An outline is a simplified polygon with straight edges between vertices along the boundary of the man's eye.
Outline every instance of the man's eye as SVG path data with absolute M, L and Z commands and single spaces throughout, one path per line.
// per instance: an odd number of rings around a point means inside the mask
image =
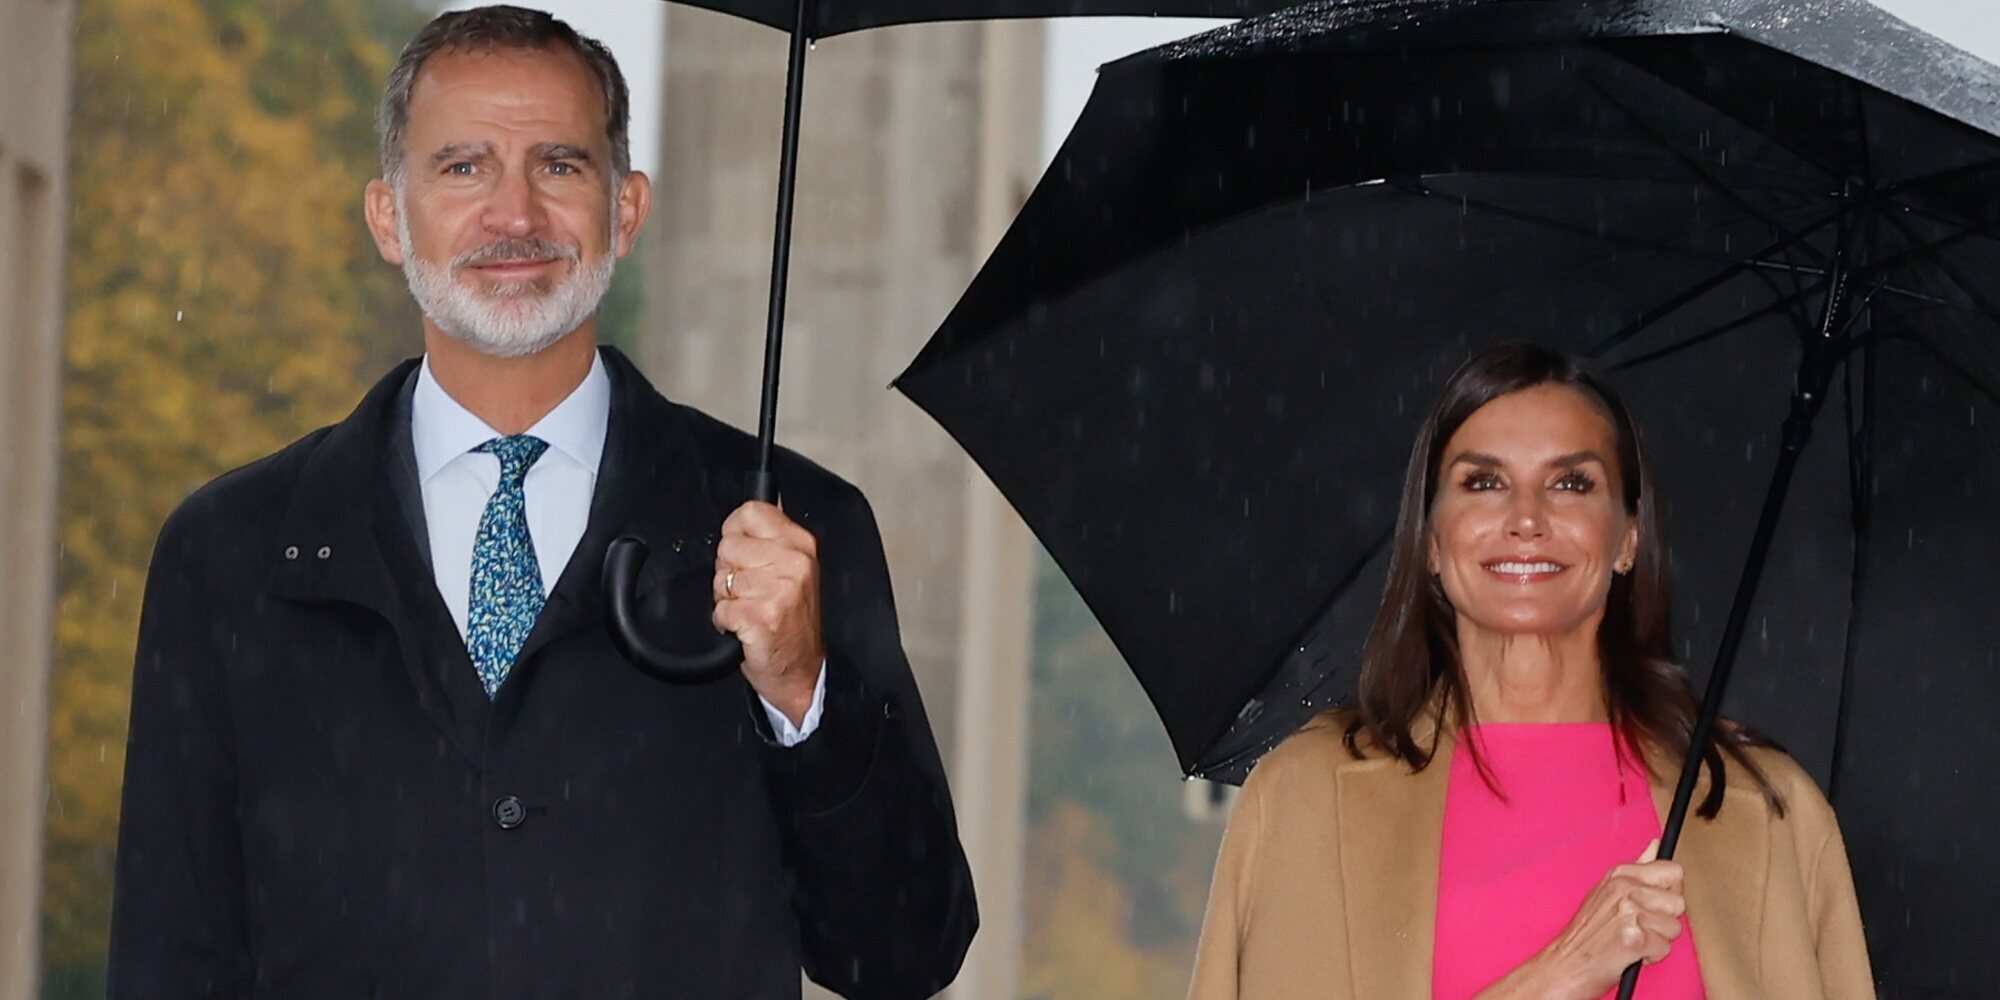
M 447 174 L 459 176 L 470 176 L 474 171 L 474 165 L 468 162 L 460 162 L 449 165 L 446 169 Z
M 549 170 L 558 176 L 573 176 L 580 172 L 576 165 L 571 163 L 559 161 L 549 164 Z

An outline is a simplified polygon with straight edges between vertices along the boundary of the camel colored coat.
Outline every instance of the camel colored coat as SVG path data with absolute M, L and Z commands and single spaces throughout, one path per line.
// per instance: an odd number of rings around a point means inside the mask
M 1341 743 L 1347 716 L 1330 712 L 1309 723 L 1257 766 L 1237 803 L 1216 866 L 1190 993 L 1191 1000 L 1384 1000 L 1429 997 L 1442 824 L 1453 745 L 1446 737 L 1432 763 L 1420 773 L 1378 751 L 1357 761 Z M 1752 750 L 1752 756 L 1787 803 L 1782 819 L 1770 811 L 1751 777 L 1731 761 L 1723 808 L 1713 822 L 1691 815 L 1676 856 L 1686 869 L 1684 892 L 1704 985 L 1709 999 L 1873 998 L 1874 991 L 1849 864 L 1831 807 L 1808 775 L 1780 751 Z M 1655 807 L 1663 818 L 1669 810 L 1677 765 L 1653 766 Z

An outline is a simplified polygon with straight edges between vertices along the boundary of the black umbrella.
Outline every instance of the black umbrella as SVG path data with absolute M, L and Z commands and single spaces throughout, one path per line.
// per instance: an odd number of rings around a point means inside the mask
M 1154 701 L 1187 772 L 1234 781 L 1300 721 L 1350 692 L 1359 649 L 1377 602 L 1408 442 L 1437 385 L 1471 350 L 1500 339 L 1529 338 L 1597 358 L 1637 407 L 1662 474 L 1686 663 L 1746 661 L 1727 709 L 1779 739 L 1832 792 L 1844 822 L 1879 973 L 1903 995 L 2000 993 L 2000 978 L 1966 958 L 2000 937 L 1992 869 L 2000 835 L 1984 817 L 2000 752 L 2000 531 L 1992 510 L 2000 498 L 2000 72 L 1858 0 L 1354 0 L 1313 5 L 1148 52 L 1107 67 L 1077 127 L 992 259 L 898 385 L 953 433 L 1023 514 L 1099 619 Z
M 754 498 L 772 503 L 778 494 L 769 470 L 774 440 L 806 54 L 815 39 L 863 29 L 927 21 L 1091 15 L 1153 15 L 1233 18 L 1274 11 L 1288 5 L 1284 0 L 694 0 L 693 5 L 739 16 L 788 31 L 791 37 L 776 227 L 758 433 L 758 467 L 749 490 Z M 603 574 L 612 639 L 626 658 L 669 679 L 697 684 L 734 672 L 743 658 L 740 645 L 729 636 L 707 651 L 687 655 L 670 650 L 648 636 L 636 609 L 636 580 L 649 554 L 645 541 L 629 536 L 614 540 L 606 550 Z
M 1270 13 L 1291 5 L 1279 0 L 1047 0 L 816 0 L 804 3 L 794 0 L 679 0 L 690 5 L 735 15 L 812 39 L 895 25 L 963 20 L 1113 15 L 1238 18 Z

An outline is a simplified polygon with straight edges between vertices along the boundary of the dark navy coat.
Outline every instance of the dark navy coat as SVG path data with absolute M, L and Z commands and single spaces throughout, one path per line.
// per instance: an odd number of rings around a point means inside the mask
M 117 865 L 110 979 L 112 1000 L 196 998 L 475 1000 L 798 997 L 800 969 L 849 997 L 928 997 L 953 978 L 978 921 L 940 760 L 900 640 L 879 533 L 865 500 L 852 486 L 795 455 L 781 454 L 776 472 L 788 513 L 819 537 L 829 692 L 821 729 L 795 749 L 779 748 L 741 675 L 697 687 L 663 682 L 626 663 L 607 636 L 598 561 L 611 538 L 634 533 L 652 545 L 640 601 L 687 649 L 714 636 L 707 623 L 716 531 L 746 495 L 755 444 L 747 435 L 659 396 L 624 357 L 604 351 L 613 389 L 609 434 L 586 533 L 497 697 L 488 702 L 430 572 L 407 422 L 414 361 L 389 374 L 346 420 L 196 491 L 165 524 L 150 571 L 139 640 Z

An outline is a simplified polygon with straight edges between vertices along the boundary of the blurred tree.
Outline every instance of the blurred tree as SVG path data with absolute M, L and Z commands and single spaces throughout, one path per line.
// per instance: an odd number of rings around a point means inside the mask
M 1125 882 L 1100 866 L 1099 859 L 1117 849 L 1094 812 L 1076 801 L 1060 801 L 1033 829 L 1026 872 L 1026 900 L 1029 917 L 1024 949 L 1023 995 L 1034 1000 L 1133 1000 L 1174 997 L 1186 994 L 1190 954 L 1175 941 L 1164 947 L 1144 947 L 1133 942 L 1127 932 L 1137 907 Z
M 395 49 L 427 15 L 400 0 L 81 0 L 78 11 L 72 132 L 60 567 L 44 914 L 45 998 L 100 997 L 133 646 L 146 566 L 157 530 L 168 512 L 195 486 L 343 415 L 387 359 L 415 349 L 415 321 L 397 273 L 378 260 L 359 220 L 361 186 L 376 172 L 371 110 Z
M 1045 556 L 1040 560 L 1036 606 L 1029 800 L 1031 825 L 1024 980 L 1030 997 L 1144 1000 L 1184 994 L 1222 824 L 1191 820 L 1183 810 L 1184 790 L 1170 743 L 1143 690 L 1058 568 Z

